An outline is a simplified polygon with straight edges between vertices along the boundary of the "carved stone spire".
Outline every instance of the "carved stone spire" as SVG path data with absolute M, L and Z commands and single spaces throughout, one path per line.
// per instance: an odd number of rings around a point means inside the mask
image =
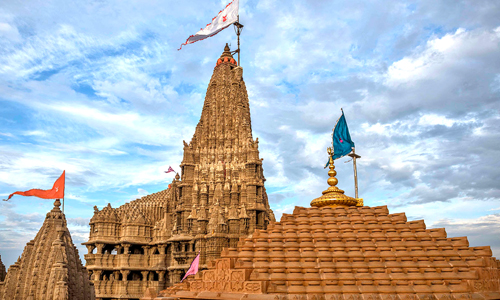
M 65 217 L 60 208 L 61 203 L 58 198 L 54 203 L 54 208 L 46 214 L 46 218 L 35 239 L 27 243 L 22 255 L 7 273 L 3 288 L 0 292 L 0 299 L 5 300 L 42 300 L 47 299 L 62 300 L 72 299 L 79 300 L 91 300 L 95 298 L 93 284 L 89 282 L 87 270 L 83 266 L 79 257 L 78 251 L 74 245 L 67 227 Z
M 196 226 L 189 224 L 204 221 L 204 212 L 199 213 L 197 219 L 186 220 L 188 226 L 181 227 L 183 231 L 189 228 L 206 228 L 204 233 L 210 238 L 217 238 L 206 243 L 206 249 L 202 249 L 202 264 L 218 257 L 223 247 L 235 247 L 239 236 L 250 234 L 256 229 L 265 229 L 270 221 L 275 221 L 270 207 L 264 185 L 265 180 L 262 169 L 262 159 L 259 158 L 258 139 L 253 140 L 250 114 L 249 101 L 243 76 L 243 69 L 237 66 L 236 62 L 232 56 L 228 44 L 218 60 L 208 87 L 200 119 L 190 143 L 184 142 L 184 154 L 181 166 L 181 181 L 179 185 L 182 205 L 178 205 L 176 211 L 179 220 L 193 215 L 193 205 L 200 205 L 201 210 L 211 208 L 211 216 L 207 216 L 208 224 L 200 223 Z M 237 220 L 239 215 L 244 215 L 247 220 L 242 227 Z
M 252 137 L 249 101 L 243 77 L 243 69 L 237 65 L 227 44 L 223 53 L 217 61 L 207 91 L 199 123 L 190 142 L 183 142 L 184 151 L 180 175 L 176 174 L 168 189 L 127 203 L 117 208 L 106 207 L 100 211 L 96 209 L 90 223 L 90 239 L 85 244 L 89 252 L 86 256 L 88 269 L 95 284 L 97 298 L 112 299 L 119 294 L 121 299 L 137 299 L 151 286 L 158 290 L 179 282 L 197 254 L 201 253 L 200 268 L 206 268 L 209 262 L 219 257 L 222 249 L 236 246 L 240 237 L 250 235 L 257 229 L 265 229 L 269 223 L 275 220 L 269 205 L 264 185 L 265 180 L 258 148 L 258 140 Z

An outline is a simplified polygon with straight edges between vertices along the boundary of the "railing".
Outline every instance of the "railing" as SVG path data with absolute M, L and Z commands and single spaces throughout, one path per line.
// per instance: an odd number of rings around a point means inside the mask
M 157 291 L 166 288 L 167 284 L 168 283 L 156 281 L 94 281 L 95 292 L 96 298 L 121 298 L 125 297 L 130 298 L 139 298 L 143 297 L 145 292 L 147 288 L 155 288 Z
M 164 265 L 165 265 L 169 262 L 165 261 L 167 260 L 167 255 L 161 254 L 157 255 L 153 255 L 149 256 L 149 267 L 157 267 L 163 264 Z
M 127 268 L 145 268 L 154 267 L 158 266 L 162 264 L 166 264 L 167 255 L 163 254 L 150 255 L 134 254 L 121 254 L 117 255 L 105 254 L 87 254 L 83 257 L 85 257 L 87 267 L 97 267 L 100 269 L 114 268 L 118 267 Z M 181 253 L 178 259 L 183 259 L 194 258 L 196 252 L 178 252 Z
M 173 258 L 179 262 L 180 263 L 187 263 L 188 260 L 192 259 L 196 256 L 196 252 L 190 251 L 186 252 L 173 252 Z

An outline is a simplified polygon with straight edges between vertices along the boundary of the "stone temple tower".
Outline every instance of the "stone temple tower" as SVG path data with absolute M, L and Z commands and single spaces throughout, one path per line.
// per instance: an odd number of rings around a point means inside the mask
M 249 102 L 243 76 L 243 69 L 238 67 L 227 44 L 223 53 L 216 63 L 208 88 L 200 120 L 190 143 L 184 142 L 184 154 L 181 169 L 167 189 L 130 202 L 117 208 L 107 206 L 100 211 L 96 208 L 90 223 L 90 238 L 86 245 L 89 253 L 85 255 L 86 266 L 95 285 L 96 299 L 139 299 L 147 289 L 159 291 L 180 281 L 194 258 L 201 252 L 201 267 L 205 269 L 208 263 L 220 257 L 223 248 L 235 247 L 240 237 L 250 235 L 257 229 L 266 229 L 269 223 L 276 221 L 270 208 L 264 184 L 265 180 L 258 148 L 258 140 L 252 137 Z
M 61 201 L 57 199 L 54 204 L 54 208 L 48 213 L 42 226 L 34 239 L 27 243 L 21 256 L 16 263 L 10 266 L 4 281 L 0 283 L 0 300 L 94 300 L 94 288 L 88 277 L 88 273 L 82 264 L 77 249 L 73 243 L 68 229 L 65 216 L 60 209 Z
M 256 229 L 264 229 L 270 221 L 274 221 L 274 216 L 270 208 L 264 185 L 265 180 L 258 148 L 258 138 L 254 140 L 252 134 L 248 96 L 243 78 L 243 69 L 237 66 L 227 45 L 218 61 L 208 87 L 202 114 L 190 144 L 184 143 L 184 155 L 182 163 L 182 179 L 179 185 L 180 200 L 175 212 L 175 226 L 172 239 L 187 238 L 183 244 L 190 243 L 196 244 L 203 253 L 201 263 L 220 257 L 222 247 L 235 247 L 240 236 L 250 234 Z

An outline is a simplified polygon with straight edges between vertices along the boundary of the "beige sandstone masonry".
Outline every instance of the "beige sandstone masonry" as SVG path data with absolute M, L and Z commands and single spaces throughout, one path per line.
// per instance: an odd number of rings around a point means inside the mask
M 206 267 L 207 263 L 219 257 L 223 247 L 236 247 L 240 236 L 246 236 L 257 229 L 264 229 L 275 220 L 269 205 L 265 188 L 262 161 L 259 157 L 258 140 L 252 137 L 249 102 L 243 75 L 243 69 L 237 65 L 227 44 L 223 53 L 216 63 L 208 88 L 200 120 L 190 143 L 184 142 L 184 154 L 181 166 L 181 176 L 177 175 L 168 189 L 128 203 L 118 208 L 106 207 L 100 211 L 96 208 L 90 223 L 90 239 L 85 243 L 89 253 L 85 255 L 86 265 L 94 282 L 98 299 L 136 299 L 142 297 L 147 288 L 156 292 L 180 281 L 192 260 L 201 251 L 201 267 Z
M 423 221 L 407 221 L 404 213 L 390 214 L 386 206 L 376 207 L 327 207 L 311 208 L 296 207 L 292 215 L 284 214 L 280 222 L 271 224 L 267 230 L 256 230 L 251 237 L 242 238 L 236 248 L 229 248 L 222 253 L 222 258 L 211 263 L 208 270 L 198 273 L 196 277 L 162 292 L 158 298 L 149 297 L 144 299 L 210 299 L 337 300 L 419 300 L 500 299 L 499 275 L 500 262 L 493 257 L 490 247 L 470 247 L 466 237 L 448 238 L 444 228 L 427 229 Z
M 21 256 L 14 265 L 10 266 L 4 281 L 0 288 L 0 299 L 5 300 L 94 300 L 94 288 L 88 277 L 88 273 L 82 264 L 77 250 L 73 243 L 67 227 L 65 216 L 60 209 L 61 202 L 56 199 L 53 209 L 47 214 L 44 222 L 34 240 L 27 243 Z

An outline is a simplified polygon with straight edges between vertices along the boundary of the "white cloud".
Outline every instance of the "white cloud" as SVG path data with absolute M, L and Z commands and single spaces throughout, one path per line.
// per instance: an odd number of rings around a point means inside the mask
M 440 38 L 435 37 L 429 40 L 422 51 L 402 59 L 392 64 L 388 69 L 385 81 L 386 85 L 393 87 L 404 84 L 414 84 L 419 81 L 424 80 L 434 80 L 446 74 L 452 76 L 451 72 L 454 68 L 463 66 L 468 61 L 473 60 L 474 57 L 480 56 L 494 52 L 498 52 L 500 48 L 499 44 L 500 36 L 496 30 L 490 32 L 481 30 L 469 31 L 463 28 L 459 28 L 453 33 L 449 33 Z
M 2 37 L 10 40 L 16 42 L 20 41 L 21 37 L 17 28 L 7 23 L 4 23 L 0 22 L 0 37 Z
M 15 136 L 10 133 L 4 133 L 0 132 L 0 136 L 11 137 L 11 138 Z
M 498 115 L 500 4 L 493 2 L 484 3 L 460 2 L 450 11 L 444 2 L 418 1 L 414 7 L 395 1 L 356 3 L 291 0 L 285 7 L 278 1 L 243 2 L 240 13 L 245 29 L 242 35 L 242 62 L 251 108 L 254 136 L 259 138 L 268 190 L 276 216 L 292 210 L 295 205 L 306 206 L 326 188 L 325 149 L 329 145 L 331 130 L 340 114 L 339 108 L 344 107 L 353 139 L 362 158 L 358 162 L 361 195 L 367 205 L 393 203 L 399 209 L 422 215 L 432 223 L 436 222 L 435 211 L 444 218 L 477 219 L 499 206 L 500 192 L 498 188 Z M 204 94 L 216 60 L 226 42 L 236 45 L 236 36 L 229 29 L 211 38 L 176 51 L 181 43 L 221 9 L 225 3 L 192 1 L 193 8 L 180 2 L 165 6 L 153 1 L 64 2 L 57 0 L 50 7 L 27 1 L 22 7 L 8 1 L 2 4 L 0 16 L 0 36 L 11 35 L 0 40 L 0 177 L 2 195 L 19 188 L 50 187 L 63 168 L 67 170 L 68 198 L 73 200 L 67 210 L 68 218 L 90 218 L 93 204 L 118 203 L 164 188 L 170 179 L 163 172 L 169 165 L 176 166 L 182 159 L 182 140 L 190 140 L 202 109 Z M 340 188 L 353 195 L 352 164 L 339 159 L 336 163 Z M 85 227 L 70 225 L 75 240 L 85 241 L 88 231 Z M 14 212 L 32 213 L 33 208 L 15 207 Z M 448 209 L 461 203 L 465 203 L 461 209 Z
M 25 131 L 23 134 L 23 135 L 28 136 L 33 136 L 46 137 L 48 134 L 46 132 L 39 130 L 34 130 L 30 131 Z

